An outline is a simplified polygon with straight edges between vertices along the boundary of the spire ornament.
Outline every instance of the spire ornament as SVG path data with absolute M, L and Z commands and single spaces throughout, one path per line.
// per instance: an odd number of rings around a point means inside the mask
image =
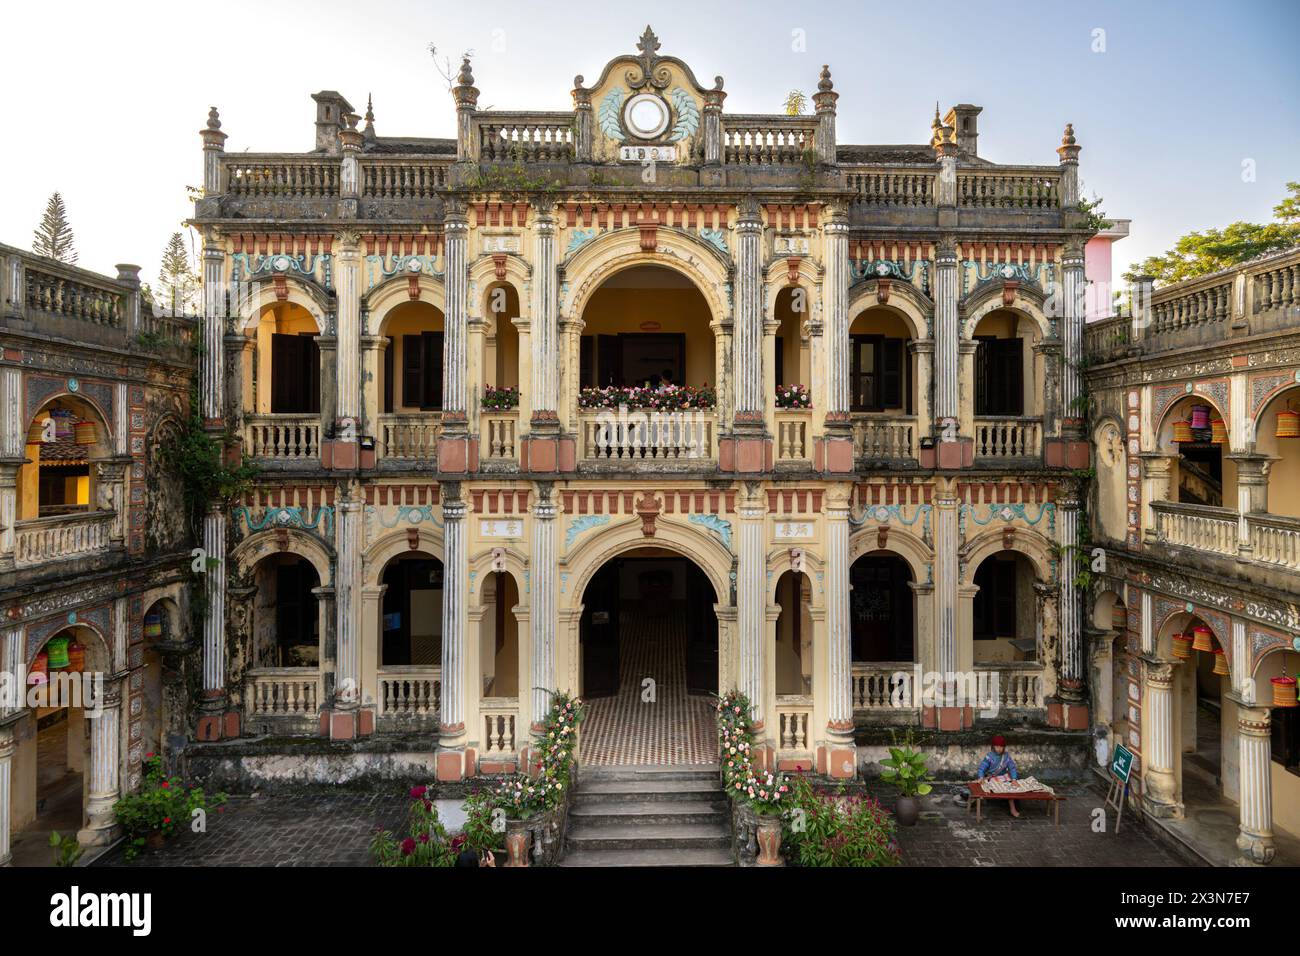
M 641 52 L 636 58 L 640 67 L 640 74 L 630 70 L 625 76 L 630 89 L 637 90 L 649 85 L 660 90 L 667 88 L 671 80 L 671 74 L 667 67 L 659 65 L 661 60 L 657 53 L 661 43 L 648 24 L 638 44 L 638 48 Z

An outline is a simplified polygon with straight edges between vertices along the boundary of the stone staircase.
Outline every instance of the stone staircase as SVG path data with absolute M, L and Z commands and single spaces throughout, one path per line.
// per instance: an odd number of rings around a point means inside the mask
M 581 768 L 569 815 L 565 854 L 559 866 L 734 866 L 727 804 L 721 788 L 718 765 L 685 765 L 681 766 L 622 766 Z

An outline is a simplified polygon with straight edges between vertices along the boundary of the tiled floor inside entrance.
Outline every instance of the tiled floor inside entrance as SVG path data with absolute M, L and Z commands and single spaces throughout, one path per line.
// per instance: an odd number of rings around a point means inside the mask
M 652 610 L 623 615 L 620 625 L 620 686 L 616 696 L 588 700 L 581 742 L 581 761 L 586 766 L 693 764 L 717 763 L 714 699 L 707 696 L 688 693 L 686 666 L 687 629 L 684 609 L 667 610 L 655 615 Z M 654 679 L 654 700 L 643 700 L 645 678 Z

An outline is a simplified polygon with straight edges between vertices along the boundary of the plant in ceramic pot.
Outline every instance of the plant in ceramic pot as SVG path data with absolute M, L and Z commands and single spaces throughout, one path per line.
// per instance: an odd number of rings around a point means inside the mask
M 780 850 L 782 831 L 782 813 L 790 803 L 791 788 L 784 774 L 769 772 L 752 772 L 743 786 L 746 798 L 758 816 L 757 838 L 759 846 L 758 864 L 766 866 L 781 866 Z
M 751 775 L 752 765 L 751 761 L 753 737 L 751 725 L 751 708 L 748 698 L 741 692 L 734 690 L 719 699 L 717 710 L 720 766 L 724 788 L 732 796 L 742 796 L 746 782 Z
M 918 797 L 929 794 L 932 789 L 925 755 L 915 748 L 909 732 L 900 746 L 890 746 L 890 757 L 880 761 L 883 768 L 882 779 L 898 788 L 900 795 L 896 805 L 896 815 L 899 825 L 913 826 L 919 817 L 919 806 Z

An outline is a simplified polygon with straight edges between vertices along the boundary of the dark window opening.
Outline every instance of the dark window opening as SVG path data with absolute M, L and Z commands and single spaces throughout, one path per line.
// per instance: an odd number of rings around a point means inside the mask
M 668 378 L 671 384 L 685 385 L 686 335 L 679 333 L 620 333 L 615 335 L 583 336 L 580 348 L 580 387 L 619 387 L 656 386 Z
M 1273 708 L 1271 712 L 1271 758 L 1293 773 L 1300 774 L 1300 708 Z
M 272 375 L 271 412 L 277 414 L 301 414 L 320 413 L 320 355 L 318 346 L 313 335 L 308 333 L 294 334 L 272 333 Z
M 913 595 L 910 583 L 912 578 L 909 566 L 900 558 L 889 556 L 860 557 L 851 567 L 850 576 L 852 659 L 856 661 L 910 661 L 914 659 Z
M 875 335 L 851 335 L 850 340 L 850 401 L 852 411 L 877 412 L 889 409 L 902 410 L 911 415 L 910 389 L 907 385 L 908 367 L 905 348 L 906 340 Z M 904 402 L 905 392 L 907 396 L 906 408 Z
M 1219 507 L 1223 506 L 1223 474 L 1221 446 L 1206 441 L 1194 443 L 1179 443 L 1179 460 L 1177 502 Z
M 440 410 L 442 405 L 443 363 L 443 332 L 423 332 L 418 334 L 404 335 L 402 349 L 402 405 L 409 407 L 416 407 L 426 410 Z
M 1002 560 L 994 558 L 984 561 L 976 571 L 974 582 L 979 589 L 973 600 L 973 636 L 975 640 L 994 640 L 1000 638 L 1015 638 L 1017 634 L 1017 565 L 1015 560 Z
M 382 665 L 438 665 L 441 660 L 443 565 L 437 558 L 400 558 L 390 563 L 383 573 L 382 582 L 386 587 L 382 604 Z
M 319 628 L 318 597 L 313 591 L 319 584 L 319 579 L 313 566 L 304 561 L 276 566 L 275 614 L 277 642 L 275 652 L 278 659 L 276 666 L 312 666 L 319 663 Z
M 1024 414 L 1023 343 L 1020 338 L 1004 339 L 977 336 L 977 348 L 975 358 L 976 373 L 975 414 L 979 416 L 1020 416 Z

